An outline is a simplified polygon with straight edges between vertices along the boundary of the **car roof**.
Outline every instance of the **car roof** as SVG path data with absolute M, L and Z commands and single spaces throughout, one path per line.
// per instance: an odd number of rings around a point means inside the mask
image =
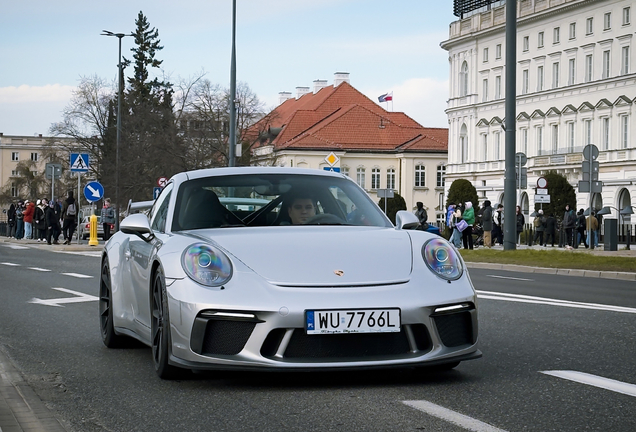
M 179 182 L 195 179 L 214 176 L 247 175 L 270 174 L 289 174 L 334 177 L 347 177 L 342 174 L 325 170 L 289 167 L 263 167 L 252 166 L 248 167 L 230 167 L 216 168 L 197 170 L 180 173 L 172 177 Z

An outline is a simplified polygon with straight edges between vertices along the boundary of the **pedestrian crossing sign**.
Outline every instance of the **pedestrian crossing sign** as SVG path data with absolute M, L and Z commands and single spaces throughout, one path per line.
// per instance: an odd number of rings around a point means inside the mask
M 88 172 L 89 166 L 89 155 L 87 154 L 71 153 L 70 158 L 70 168 L 72 172 Z

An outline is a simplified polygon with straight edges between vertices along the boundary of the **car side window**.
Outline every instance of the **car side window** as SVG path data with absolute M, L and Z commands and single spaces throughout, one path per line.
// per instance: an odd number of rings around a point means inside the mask
M 151 228 L 155 231 L 161 232 L 165 232 L 165 230 L 168 212 L 168 207 L 172 190 L 172 182 L 166 186 L 158 198 L 157 201 L 153 207 L 153 211 L 151 215 Z

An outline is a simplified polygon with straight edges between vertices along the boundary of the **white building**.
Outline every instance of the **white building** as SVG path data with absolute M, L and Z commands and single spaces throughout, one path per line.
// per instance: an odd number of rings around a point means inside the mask
M 593 207 L 612 206 L 620 209 L 636 204 L 631 198 L 636 195 L 636 120 L 634 103 L 636 99 L 636 63 L 633 56 L 636 3 L 632 0 L 518 0 L 517 5 L 517 65 L 516 150 L 528 156 L 528 187 L 517 198 L 526 214 L 534 207 L 534 189 L 538 177 L 552 169 L 565 175 L 577 191 L 577 208 L 588 208 L 589 193 L 578 193 L 578 181 L 582 179 L 583 148 L 589 143 L 598 146 L 600 167 L 599 179 L 603 182 L 602 194 L 593 195 Z M 449 138 L 446 188 L 456 179 L 465 178 L 474 184 L 480 196 L 499 203 L 503 203 L 504 181 L 505 136 L 503 131 L 505 86 L 505 1 L 501 1 L 466 15 L 451 24 L 449 38 L 440 45 L 449 52 L 450 76 L 450 95 L 448 103 Z

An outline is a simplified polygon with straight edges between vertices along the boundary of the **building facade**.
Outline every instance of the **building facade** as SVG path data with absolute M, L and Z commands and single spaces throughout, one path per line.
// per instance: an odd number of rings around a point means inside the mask
M 603 182 L 602 192 L 592 195 L 593 209 L 609 206 L 620 209 L 636 204 L 632 197 L 636 196 L 636 124 L 634 109 L 636 98 L 636 63 L 633 55 L 636 26 L 632 14 L 636 5 L 632 0 L 521 0 L 515 3 L 517 8 L 516 117 L 516 151 L 527 154 L 528 188 L 517 192 L 517 200 L 526 214 L 534 210 L 534 189 L 537 179 L 549 171 L 555 171 L 565 176 L 577 192 L 577 208 L 589 208 L 590 194 L 578 191 L 578 182 L 582 179 L 583 148 L 590 143 L 599 149 L 599 180 Z M 450 91 L 447 112 L 449 123 L 449 149 L 447 171 L 447 187 L 454 179 L 465 178 L 472 182 L 482 198 L 503 204 L 505 144 L 504 130 L 505 64 L 505 0 L 462 16 L 450 25 L 449 39 L 440 44 L 449 53 Z

